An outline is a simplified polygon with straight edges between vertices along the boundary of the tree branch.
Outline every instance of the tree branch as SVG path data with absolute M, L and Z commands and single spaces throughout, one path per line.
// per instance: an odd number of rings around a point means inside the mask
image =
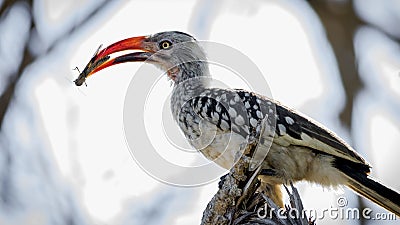
M 352 1 L 328 1 L 310 0 L 310 4 L 318 15 L 324 27 L 327 34 L 327 37 L 332 46 L 338 65 L 343 85 L 346 95 L 346 103 L 344 108 L 340 115 L 340 119 L 348 129 L 351 127 L 351 118 L 354 99 L 363 86 L 356 67 L 357 62 L 356 60 L 353 39 L 355 33 L 359 26 L 366 24 L 358 18 L 353 9 Z
M 291 183 L 292 193 L 286 188 L 290 198 L 291 205 L 286 207 L 286 209 L 281 209 L 268 197 L 264 193 L 255 192 L 260 185 L 259 179 L 257 179 L 260 169 L 251 172 L 248 170 L 251 159 L 249 155 L 242 155 L 238 161 L 226 176 L 221 178 L 220 186 L 218 191 L 208 204 L 203 214 L 201 225 L 212 225 L 216 224 L 223 225 L 248 225 L 252 224 L 287 225 L 313 225 L 314 221 L 309 221 L 304 213 L 303 205 L 296 188 L 295 189 Z M 249 145 L 249 151 L 244 152 L 254 152 L 254 145 Z M 292 209 L 301 214 L 295 214 L 289 213 Z
M 0 7 L 0 15 L 3 15 L 6 11 L 7 10 L 11 7 L 9 6 L 11 6 L 16 2 L 13 0 L 5 0 L 1 6 Z
M 29 48 L 29 44 L 32 40 L 33 33 L 36 32 L 36 26 L 35 22 L 33 18 L 31 20 L 31 24 L 27 43 L 25 44 L 22 62 L 17 71 L 9 76 L 9 81 L 4 91 L 0 97 L 0 132 L 2 131 L 4 119 L 15 94 L 16 87 L 24 72 L 26 68 L 38 59 L 45 56 L 53 51 L 57 44 L 63 41 L 71 36 L 78 30 L 86 24 L 89 24 L 92 18 L 102 10 L 106 8 L 110 4 L 115 1 L 109 1 L 105 0 L 101 3 L 82 19 L 80 23 L 75 25 L 67 30 L 54 41 L 50 46 L 47 51 L 39 55 L 35 56 L 30 53 Z M 16 2 L 11 0 L 6 0 L 3 4 L 0 9 L 0 13 L 3 13 Z M 30 12 L 30 16 L 32 17 L 33 0 L 30 0 L 25 2 L 29 3 L 28 4 Z

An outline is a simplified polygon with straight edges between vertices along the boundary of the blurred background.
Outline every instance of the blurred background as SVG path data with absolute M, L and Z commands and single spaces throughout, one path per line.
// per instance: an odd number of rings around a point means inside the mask
M 399 172 L 400 116 L 400 2 L 396 0 L 375 1 L 371 0 L 283 0 L 279 1 L 257 0 L 250 1 L 228 0 L 215 1 L 211 0 L 136 1 L 108 0 L 22 0 L 16 1 L 0 0 L 0 225 L 41 224 L 79 225 L 100 224 L 199 224 L 205 207 L 216 191 L 218 181 L 195 188 L 174 187 L 158 182 L 142 171 L 132 158 L 125 143 L 123 130 L 122 115 L 125 92 L 140 63 L 120 65 L 101 72 L 87 80 L 88 86 L 76 87 L 72 81 L 80 74 L 72 69 L 78 67 L 82 69 L 100 44 L 107 45 L 124 38 L 171 30 L 177 30 L 190 33 L 198 39 L 219 42 L 240 50 L 256 63 L 268 81 L 275 99 L 312 117 L 340 135 L 373 165 L 372 176 L 396 190 L 400 190 Z M 349 207 L 371 207 L 375 212 L 386 212 L 368 201 L 359 198 L 346 188 L 334 191 L 305 183 L 298 184 L 305 208 L 320 209 L 335 206 L 338 196 L 346 196 Z M 316 224 L 400 224 L 400 221 L 336 220 L 325 218 Z

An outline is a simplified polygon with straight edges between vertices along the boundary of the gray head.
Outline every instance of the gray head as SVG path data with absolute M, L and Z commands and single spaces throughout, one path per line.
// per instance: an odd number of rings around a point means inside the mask
M 114 53 L 126 50 L 141 50 L 111 59 L 101 63 L 91 70 L 88 76 L 97 72 L 98 71 L 107 67 L 121 63 L 130 62 L 145 61 L 153 64 L 167 73 L 170 79 L 177 83 L 193 77 L 208 76 L 208 66 L 206 60 L 206 56 L 203 50 L 195 38 L 188 34 L 177 31 L 171 31 L 167 32 L 163 32 L 147 36 L 142 36 L 130 38 L 112 44 L 99 52 L 95 57 L 96 62 L 105 58 Z

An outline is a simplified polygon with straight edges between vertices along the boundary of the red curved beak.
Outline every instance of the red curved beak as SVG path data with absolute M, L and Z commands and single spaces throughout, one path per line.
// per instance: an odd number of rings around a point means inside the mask
M 102 50 L 97 54 L 96 59 L 99 59 L 104 57 L 105 56 L 118 52 L 126 50 L 145 50 L 143 43 L 143 41 L 148 37 L 144 36 L 137 36 L 139 37 L 134 37 L 125 39 L 112 44 Z
M 101 70 L 114 65 L 127 62 L 131 62 L 144 61 L 148 59 L 152 54 L 149 48 L 144 43 L 148 36 L 139 36 L 125 39 L 112 44 L 96 53 L 89 62 L 78 78 L 74 81 L 77 86 L 81 86 L 85 81 L 86 78 Z M 140 50 L 140 52 L 135 52 L 127 54 L 113 58 L 110 57 L 111 54 L 126 50 Z

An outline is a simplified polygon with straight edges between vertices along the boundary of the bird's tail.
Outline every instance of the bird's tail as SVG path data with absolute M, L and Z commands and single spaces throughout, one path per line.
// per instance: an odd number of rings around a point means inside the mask
M 386 187 L 378 182 L 377 182 L 366 176 L 361 178 L 361 176 L 355 179 L 350 177 L 348 181 L 348 186 L 356 192 L 372 201 L 400 217 L 400 195 L 396 192 L 391 189 Z
M 342 164 L 338 163 L 342 165 L 335 164 L 336 169 L 337 168 L 348 178 L 347 185 L 349 187 L 356 192 L 372 201 L 400 217 L 400 194 L 372 179 L 368 177 L 366 173 L 360 172 L 360 166 L 364 167 L 365 165 L 350 165 L 347 163 Z M 369 171 L 369 168 L 366 170 Z

